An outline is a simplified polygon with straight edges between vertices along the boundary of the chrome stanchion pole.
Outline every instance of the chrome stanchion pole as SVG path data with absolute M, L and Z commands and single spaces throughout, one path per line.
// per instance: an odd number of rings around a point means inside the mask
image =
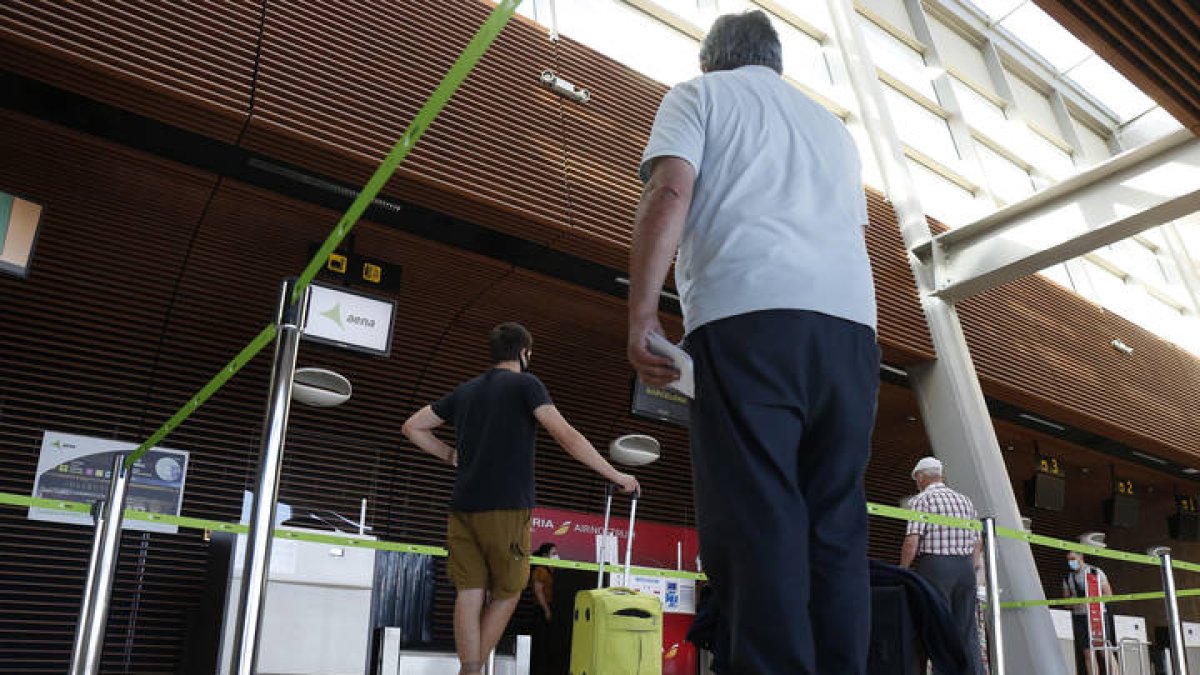
M 112 587 L 119 555 L 120 537 L 127 491 L 131 472 L 124 467 L 125 455 L 118 455 L 114 458 L 112 480 L 105 500 L 94 508 L 96 529 L 84 592 L 69 672 L 73 675 L 93 675 L 99 671 Z
M 635 491 L 631 496 L 631 505 L 627 536 L 624 573 L 624 585 L 628 588 L 633 588 L 631 573 L 631 559 L 634 536 L 634 525 L 639 494 Z
M 98 571 L 100 553 L 102 546 L 104 518 L 104 500 L 97 500 L 92 507 L 91 513 L 94 523 L 94 533 L 89 563 L 86 574 L 79 615 L 72 651 L 72 656 L 68 673 L 72 675 L 82 675 L 86 651 L 87 624 L 91 616 L 91 609 L 96 576 Z
M 294 282 L 288 281 L 282 284 L 276 315 L 277 333 L 269 395 L 265 416 L 258 478 L 245 553 L 238 619 L 235 631 L 233 674 L 252 675 L 257 671 L 258 640 L 262 621 L 262 605 L 265 594 L 274 524 L 274 517 L 299 344 L 310 297 L 310 288 L 306 287 L 302 296 L 294 305 L 290 302 Z
M 991 675 L 1004 675 L 1005 672 L 999 583 L 995 523 L 994 517 L 984 517 L 982 521 L 982 531 L 987 600 L 988 604 L 986 625 L 989 663 Z
M 1184 674 L 1188 672 L 1185 653 L 1182 628 L 1177 599 L 1175 582 L 1173 575 L 1171 551 L 1169 547 L 1162 546 L 1149 549 L 1150 555 L 1159 557 L 1160 562 L 1170 638 L 1170 658 L 1173 673 Z

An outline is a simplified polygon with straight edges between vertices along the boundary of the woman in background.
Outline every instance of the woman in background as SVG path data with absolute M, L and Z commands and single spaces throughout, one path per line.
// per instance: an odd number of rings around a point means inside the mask
M 536 607 L 532 636 L 531 675 L 561 675 L 565 672 L 562 643 L 560 638 L 561 630 L 555 628 L 553 612 L 554 586 L 554 572 L 552 568 L 542 565 L 536 565 L 531 569 L 530 585 Z M 537 557 L 555 559 L 559 558 L 556 546 L 551 542 L 545 542 L 533 554 Z

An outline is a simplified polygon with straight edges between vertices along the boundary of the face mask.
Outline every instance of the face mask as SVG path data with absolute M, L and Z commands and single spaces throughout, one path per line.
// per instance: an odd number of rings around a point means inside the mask
M 549 556 L 550 559 L 558 560 L 560 557 L 558 553 L 551 553 Z
M 1068 560 L 1068 564 L 1069 568 L 1073 571 L 1078 571 L 1081 566 L 1080 561 L 1075 559 L 1070 559 L 1072 560 Z
M 523 354 L 519 356 L 519 364 L 521 372 L 529 372 L 530 368 L 529 363 L 529 358 Z

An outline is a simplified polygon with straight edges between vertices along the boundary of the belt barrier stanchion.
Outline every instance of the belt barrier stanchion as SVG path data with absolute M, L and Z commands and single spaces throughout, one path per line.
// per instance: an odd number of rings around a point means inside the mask
M 1005 675 L 1000 594 L 999 586 L 995 517 L 986 517 L 981 519 L 987 602 L 988 604 L 986 625 L 989 663 L 991 675 Z
M 262 605 L 265 592 L 279 482 L 301 332 L 305 322 L 311 291 L 307 286 L 296 303 L 290 302 L 295 281 L 282 283 L 276 317 L 277 333 L 269 396 L 265 417 L 257 487 L 254 495 L 250 529 L 246 542 L 238 621 L 235 630 L 234 656 L 235 664 L 232 671 L 238 675 L 251 675 L 257 671 L 257 649 L 262 620 Z
M 1187 668 L 1182 629 L 1178 606 L 1175 582 L 1173 575 L 1171 549 L 1167 547 L 1153 547 L 1147 552 L 1151 555 L 1159 557 L 1160 563 L 1170 637 L 1170 658 L 1173 673 L 1187 674 Z
M 104 498 L 92 503 L 91 512 L 94 525 L 94 533 L 92 547 L 85 579 L 69 671 L 69 675 L 82 675 L 87 653 L 87 627 L 92 615 L 92 604 L 94 600 L 94 589 L 103 547 L 104 527 L 106 519 Z M 123 456 L 117 456 L 114 461 L 113 474 L 114 482 L 123 460 Z
M 93 675 L 99 672 L 112 586 L 119 552 L 123 516 L 131 469 L 124 466 L 125 456 L 114 457 L 113 474 L 104 503 L 94 506 L 96 528 L 80 612 L 69 673 L 73 675 Z

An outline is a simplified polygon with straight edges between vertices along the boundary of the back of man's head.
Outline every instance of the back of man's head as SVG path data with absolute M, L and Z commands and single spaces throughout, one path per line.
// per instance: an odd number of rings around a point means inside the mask
M 518 361 L 522 351 L 532 348 L 532 337 L 528 330 L 518 323 L 512 322 L 507 322 L 494 327 L 489 334 L 489 344 L 490 356 L 493 363 L 498 363 L 506 361 Z
M 745 66 L 754 65 L 767 66 L 782 75 L 782 49 L 779 37 L 766 14 L 759 9 L 739 14 L 729 14 L 721 16 L 713 24 L 700 47 L 699 58 L 702 72 L 709 72 L 736 69 Z
M 918 471 L 916 475 L 924 479 L 924 480 L 934 482 L 943 480 L 942 470 L 938 469 L 928 469 L 924 470 Z
M 943 463 L 935 457 L 931 456 L 926 456 L 919 460 L 912 470 L 911 475 L 914 480 L 919 476 L 930 478 L 934 477 L 941 478 L 943 467 Z

